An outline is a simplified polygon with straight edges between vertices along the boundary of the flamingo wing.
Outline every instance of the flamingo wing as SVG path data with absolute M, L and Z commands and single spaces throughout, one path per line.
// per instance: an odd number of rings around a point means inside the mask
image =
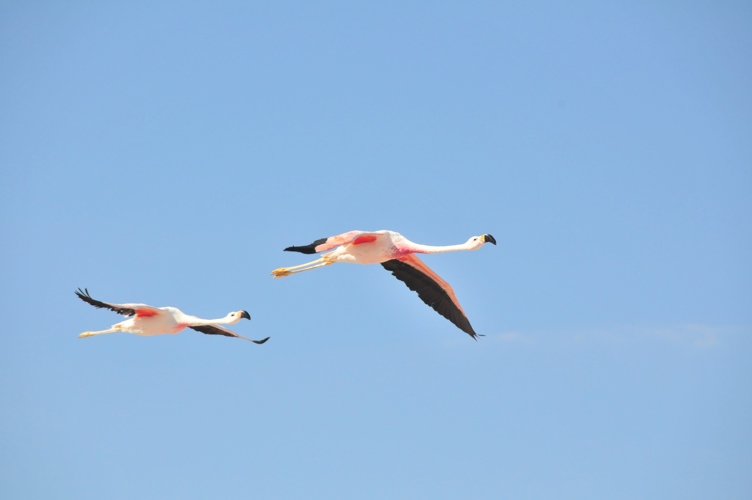
M 382 233 L 355 230 L 331 237 L 319 239 L 308 245 L 298 246 L 293 246 L 283 249 L 286 251 L 293 251 L 308 254 L 312 254 L 330 250 L 342 245 L 355 242 L 362 238 L 364 243 L 373 241 Z
M 143 304 L 115 304 L 103 302 L 92 298 L 87 289 L 82 290 L 79 288 L 75 293 L 80 299 L 97 308 L 104 308 L 125 316 L 134 316 L 132 315 L 151 317 L 165 312 L 161 309 Z
M 189 326 L 189 328 L 202 333 L 212 335 L 220 335 L 230 337 L 234 337 L 246 340 L 258 344 L 262 344 L 267 341 L 271 337 L 268 337 L 262 340 L 252 340 L 235 333 L 221 326 L 217 325 L 197 325 L 195 326 Z
M 400 259 L 389 260 L 380 264 L 399 280 L 405 283 L 410 290 L 417 292 L 421 300 L 447 319 L 460 329 L 477 340 L 477 336 L 457 299 L 451 286 L 434 272 L 417 257 L 413 253 Z

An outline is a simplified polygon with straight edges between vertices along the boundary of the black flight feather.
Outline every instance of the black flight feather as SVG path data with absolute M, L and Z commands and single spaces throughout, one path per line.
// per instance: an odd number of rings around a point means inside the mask
M 291 246 L 284 249 L 284 251 L 292 251 L 299 252 L 305 254 L 313 254 L 317 253 L 315 247 L 322 244 L 326 242 L 328 238 L 319 239 L 308 245 L 300 246 Z
M 221 328 L 217 328 L 216 326 L 212 325 L 202 325 L 198 326 L 190 326 L 189 328 L 202 333 L 212 335 L 220 335 L 230 337 L 234 337 L 236 336 L 225 330 Z
M 97 308 L 103 308 L 108 309 L 122 315 L 127 316 L 132 316 L 136 313 L 135 309 L 129 308 L 118 307 L 114 305 L 106 303 L 93 299 L 89 294 L 88 289 L 81 290 L 80 288 L 74 292 L 80 299 L 84 301 Z
M 454 304 L 446 291 L 436 282 L 412 266 L 399 260 L 393 259 L 380 264 L 399 280 L 405 283 L 410 290 L 417 292 L 421 300 L 451 322 L 460 329 L 477 340 L 477 335 L 461 310 Z
M 202 333 L 212 335 L 220 335 L 230 337 L 245 338 L 240 336 L 233 334 L 225 330 L 214 325 L 201 325 L 197 326 L 190 326 L 189 328 Z M 258 344 L 262 344 L 266 342 L 270 337 L 268 337 L 262 340 L 257 340 L 245 339 Z

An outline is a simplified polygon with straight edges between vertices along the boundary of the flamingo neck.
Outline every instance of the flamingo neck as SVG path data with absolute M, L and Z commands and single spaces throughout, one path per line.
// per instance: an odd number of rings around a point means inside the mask
M 237 320 L 233 321 L 229 316 L 223 318 L 213 319 L 205 319 L 194 317 L 191 323 L 192 324 L 197 326 L 202 325 L 214 325 L 229 324 L 233 324 L 237 322 Z
M 472 246 L 467 243 L 454 245 L 440 246 L 423 245 L 421 244 L 411 243 L 409 246 L 409 250 L 414 253 L 430 254 L 474 250 Z
M 236 317 L 235 319 L 231 319 L 229 315 L 225 317 L 217 319 L 211 320 L 211 324 L 232 324 L 237 323 L 240 319 L 240 317 Z

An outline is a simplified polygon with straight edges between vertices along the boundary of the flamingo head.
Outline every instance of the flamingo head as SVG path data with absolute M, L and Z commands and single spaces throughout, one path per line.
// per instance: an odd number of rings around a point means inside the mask
M 248 312 L 244 310 L 239 310 L 241 311 L 232 312 L 228 314 L 228 320 L 229 324 L 234 324 L 238 322 L 244 318 L 250 320 L 251 318 Z
M 471 250 L 476 250 L 482 246 L 486 243 L 491 243 L 495 245 L 497 244 L 495 239 L 492 235 L 488 234 L 483 234 L 485 235 L 471 237 L 467 243 Z

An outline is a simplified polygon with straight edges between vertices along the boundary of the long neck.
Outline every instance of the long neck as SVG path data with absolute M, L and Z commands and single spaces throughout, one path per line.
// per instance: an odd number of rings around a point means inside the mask
M 231 318 L 229 314 L 223 318 L 216 319 L 212 320 L 208 320 L 212 323 L 209 324 L 234 324 L 240 321 L 241 318 L 237 315 L 235 317 Z
M 232 324 L 239 322 L 239 318 L 230 318 L 229 314 L 223 318 L 213 319 L 206 319 L 200 318 L 193 316 L 189 316 L 189 324 L 197 325 L 209 325 Z
M 410 250 L 415 253 L 431 254 L 438 253 L 442 253 L 460 251 L 465 251 L 474 250 L 475 248 L 468 242 L 462 244 L 442 246 L 436 246 L 417 244 L 411 242 L 409 246 Z

